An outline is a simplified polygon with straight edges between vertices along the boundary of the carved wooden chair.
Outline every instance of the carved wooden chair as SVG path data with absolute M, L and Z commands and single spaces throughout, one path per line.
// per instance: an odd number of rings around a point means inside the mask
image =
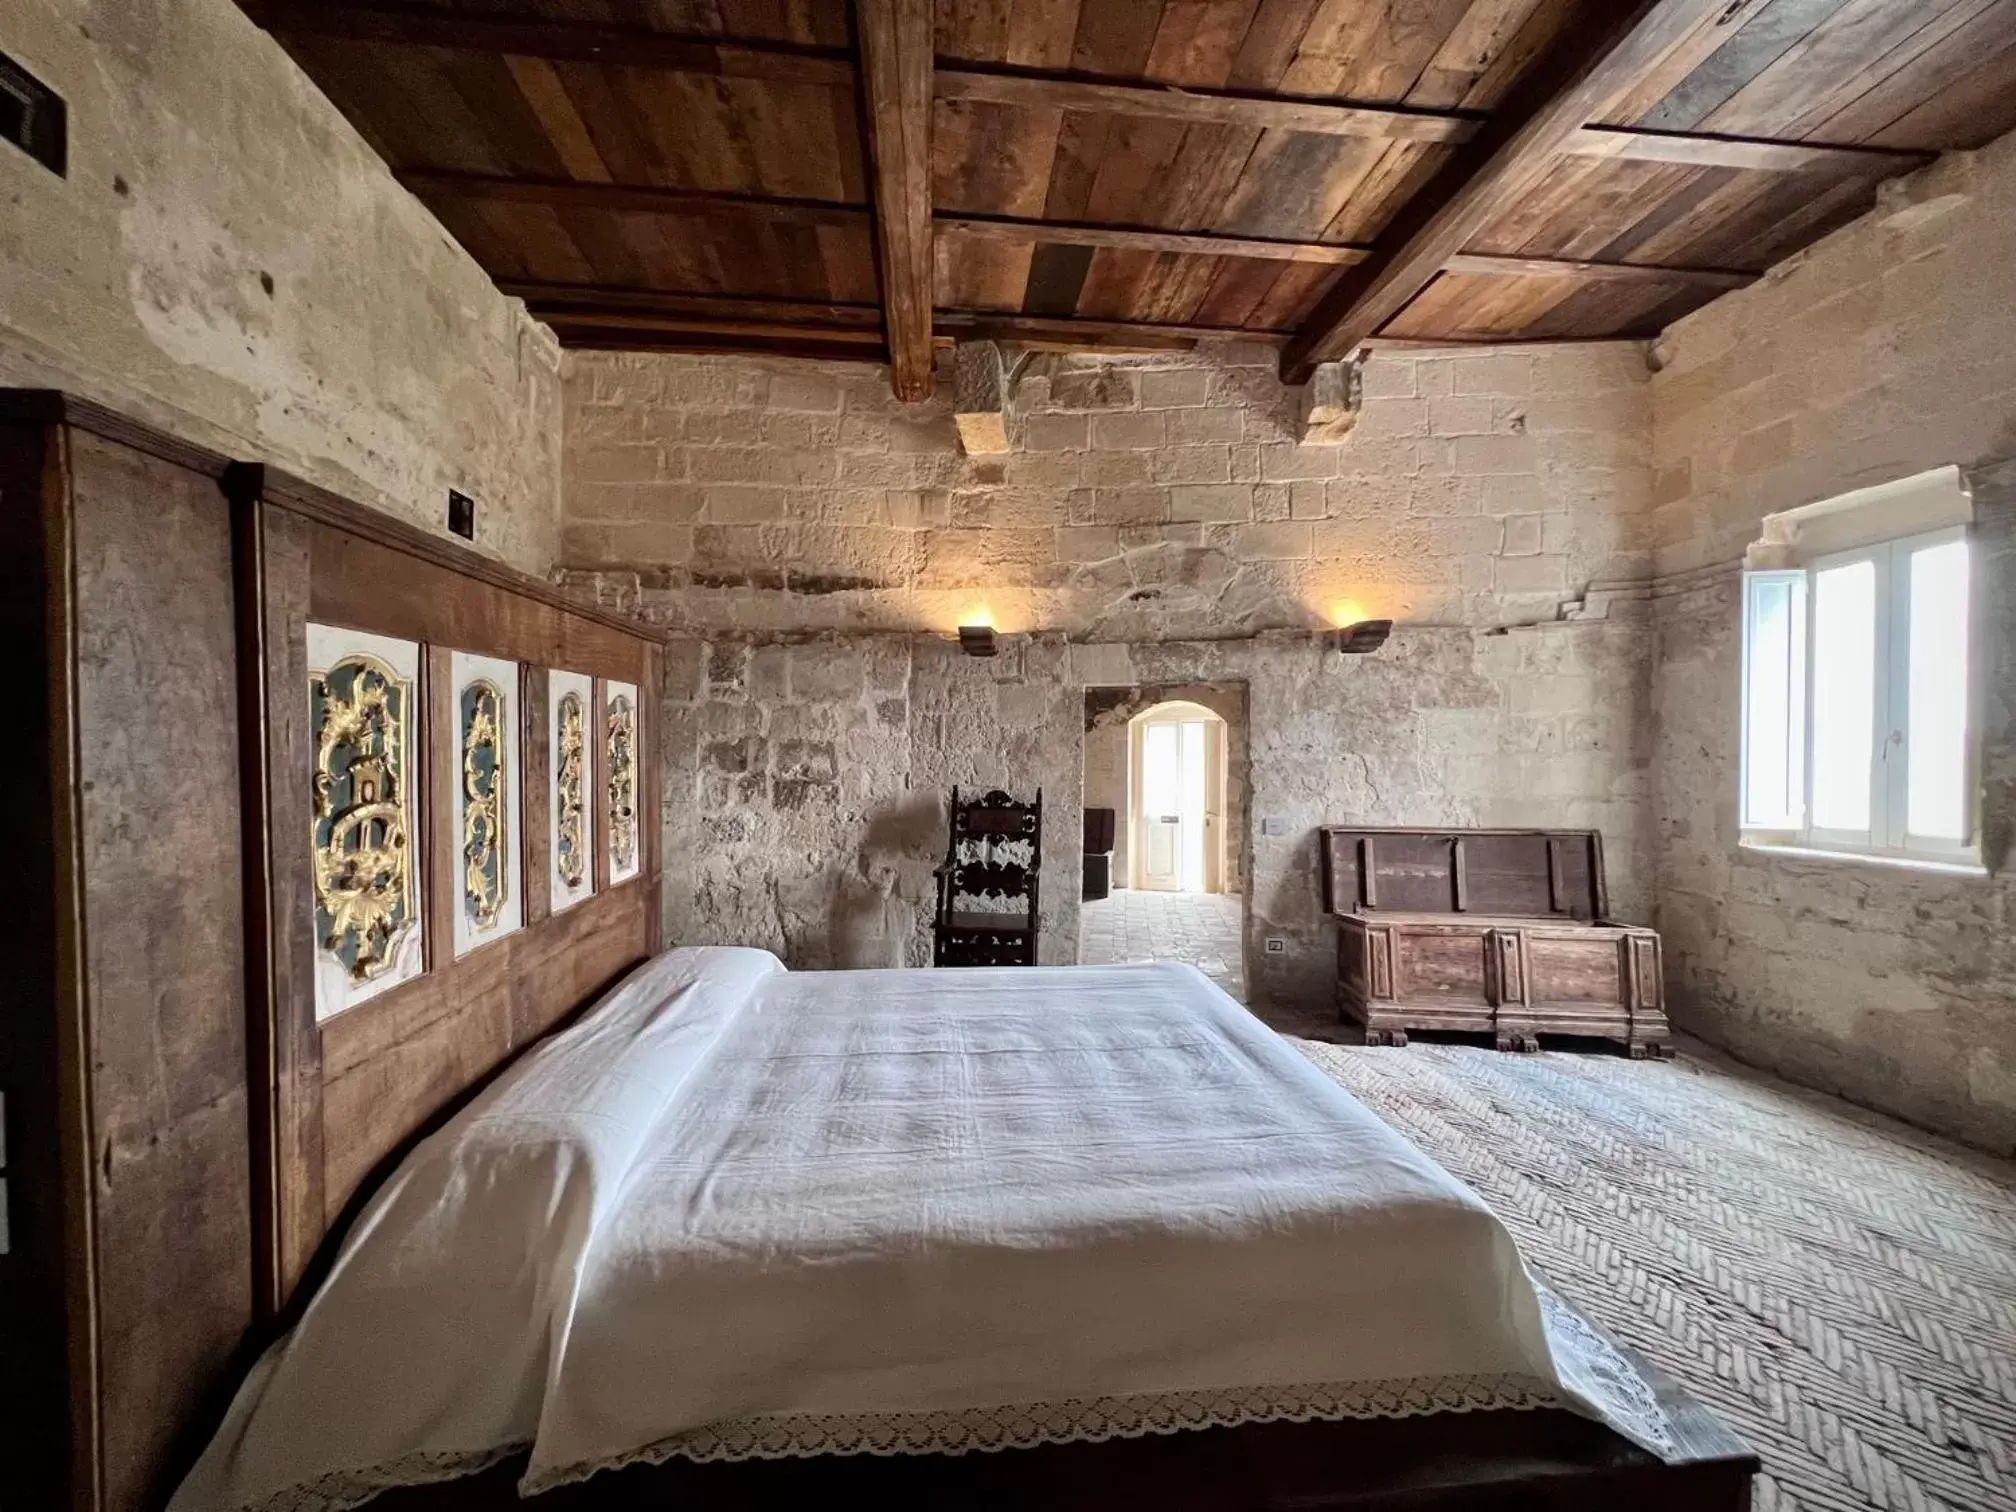
M 1034 965 L 1037 961 L 1041 851 L 1041 791 L 1032 803 L 1021 803 L 999 789 L 966 799 L 954 788 L 950 810 L 950 835 L 945 862 L 937 869 L 938 900 L 934 931 L 935 966 Z

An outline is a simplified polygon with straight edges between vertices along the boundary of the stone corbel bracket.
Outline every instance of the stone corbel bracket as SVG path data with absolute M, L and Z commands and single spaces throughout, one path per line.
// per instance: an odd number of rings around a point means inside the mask
M 1014 380 L 1020 370 L 1000 343 L 992 341 L 960 342 L 954 354 L 955 398 L 955 422 L 964 453 L 970 456 L 1003 454 L 1009 451 L 1009 403 Z
M 1300 400 L 1300 444 L 1333 446 L 1344 443 L 1354 433 L 1362 407 L 1362 368 L 1365 357 L 1361 354 L 1348 359 L 1319 364 L 1302 390 Z

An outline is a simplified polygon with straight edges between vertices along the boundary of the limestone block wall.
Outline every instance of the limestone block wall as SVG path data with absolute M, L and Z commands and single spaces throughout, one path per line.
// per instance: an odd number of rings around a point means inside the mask
M 995 660 L 972 659 L 939 634 L 883 633 L 679 639 L 669 649 L 664 716 L 666 917 L 671 940 L 766 945 L 800 967 L 864 967 L 928 962 L 933 870 L 945 848 L 944 800 L 953 784 L 1043 790 L 1046 811 L 1042 959 L 1057 964 L 1076 959 L 1085 690 L 1200 683 L 1244 685 L 1250 710 L 1250 810 L 1234 846 L 1250 866 L 1247 960 L 1256 1002 L 1317 1008 L 1331 1000 L 1335 938 L 1321 917 L 1315 831 L 1323 822 L 1584 826 L 1605 832 L 1616 912 L 1642 921 L 1651 911 L 1645 801 L 1650 791 L 1645 623 L 1620 618 L 1558 622 L 1496 634 L 1460 628 L 1401 629 L 1378 657 L 1343 657 L 1309 632 L 1156 643 L 1073 643 L 1057 632 L 1006 637 Z
M 1325 822 L 1598 826 L 1606 833 L 1619 912 L 1644 919 L 1651 907 L 1643 830 L 1651 778 L 1641 697 L 1649 676 L 1642 596 L 1589 593 L 1590 584 L 1642 578 L 1649 567 L 1649 379 L 1640 349 L 1615 345 L 1469 354 L 1378 354 L 1368 366 L 1360 430 L 1346 447 L 1298 446 L 1294 394 L 1276 381 L 1272 351 L 1238 346 L 1145 359 L 1032 358 L 1014 387 L 1008 455 L 962 456 L 947 397 L 902 408 L 878 368 L 667 356 L 575 354 L 566 386 L 567 582 L 671 631 L 665 727 L 668 938 L 769 945 L 800 966 L 865 966 L 928 961 L 932 869 L 943 856 L 945 799 L 954 783 L 1045 792 L 1044 960 L 1075 960 L 1087 690 L 1211 682 L 1243 686 L 1250 730 L 1247 813 L 1232 846 L 1249 880 L 1249 973 L 1260 1002 L 1322 1006 L 1332 995 L 1334 939 L 1320 918 L 1314 829 Z M 1316 629 L 1371 615 L 1404 622 L 1379 656 L 1341 657 Z M 965 658 L 946 633 L 983 607 L 1007 634 L 994 661 Z
M 456 486 L 478 499 L 478 547 L 533 572 L 547 572 L 559 552 L 560 355 L 551 334 L 501 295 L 287 57 L 228 0 L 10 0 L 0 8 L 0 47 L 63 96 L 69 108 L 70 165 L 65 179 L 9 147 L 0 156 L 0 385 L 66 387 L 228 455 L 268 461 L 435 531 L 445 530 L 446 490 Z
M 1975 469 L 1987 706 L 1983 812 L 1988 866 L 2005 869 L 2016 815 L 2016 626 L 2009 603 L 2011 517 L 2003 460 L 2016 454 L 2016 140 L 2007 139 L 1893 185 L 1879 209 L 1776 271 L 1769 279 L 1681 321 L 1658 345 L 1664 368 L 1653 381 L 1657 560 L 1662 571 L 1653 695 L 1658 769 L 1658 912 L 1679 1021 L 1764 1066 L 1993 1148 L 2016 1148 L 2016 892 L 2007 875 L 1954 879 L 1843 862 L 1792 861 L 1740 850 L 1737 843 L 1738 675 L 1736 564 L 1764 514 L 1947 463 Z
M 949 629 L 983 606 L 1001 628 L 1127 642 L 1329 623 L 1342 603 L 1352 615 L 1481 626 L 1551 618 L 1590 581 L 1642 577 L 1649 567 L 1647 370 L 1637 347 L 1615 344 L 1470 354 L 1380 353 L 1368 364 L 1360 429 L 1346 447 L 1299 447 L 1295 392 L 1277 383 L 1272 350 L 1238 344 L 1154 359 L 1032 358 L 1014 385 L 1008 455 L 970 458 L 960 453 L 947 394 L 919 407 L 895 404 L 882 368 L 651 355 L 575 354 L 566 388 L 566 560 L 581 588 L 648 611 L 678 630 Z

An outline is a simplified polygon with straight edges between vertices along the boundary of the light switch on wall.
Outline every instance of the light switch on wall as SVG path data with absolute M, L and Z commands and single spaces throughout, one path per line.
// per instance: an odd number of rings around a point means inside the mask
M 1262 819 L 1262 834 L 1268 836 L 1278 836 L 1287 834 L 1289 829 L 1288 820 L 1277 816 L 1269 816 Z

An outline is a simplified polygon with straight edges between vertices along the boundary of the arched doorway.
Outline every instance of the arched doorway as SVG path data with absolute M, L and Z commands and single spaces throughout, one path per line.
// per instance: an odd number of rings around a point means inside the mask
M 1141 711 L 1129 720 L 1129 797 L 1123 838 L 1116 832 L 1116 850 L 1127 857 L 1127 886 L 1147 891 L 1217 893 L 1225 890 L 1226 721 L 1210 708 L 1185 700 L 1168 700 Z
M 1079 960 L 1088 964 L 1174 959 L 1196 965 L 1241 1002 L 1245 993 L 1246 894 L 1250 863 L 1248 689 L 1242 680 L 1090 688 L 1086 689 L 1083 802 L 1086 814 L 1086 888 L 1080 905 Z

